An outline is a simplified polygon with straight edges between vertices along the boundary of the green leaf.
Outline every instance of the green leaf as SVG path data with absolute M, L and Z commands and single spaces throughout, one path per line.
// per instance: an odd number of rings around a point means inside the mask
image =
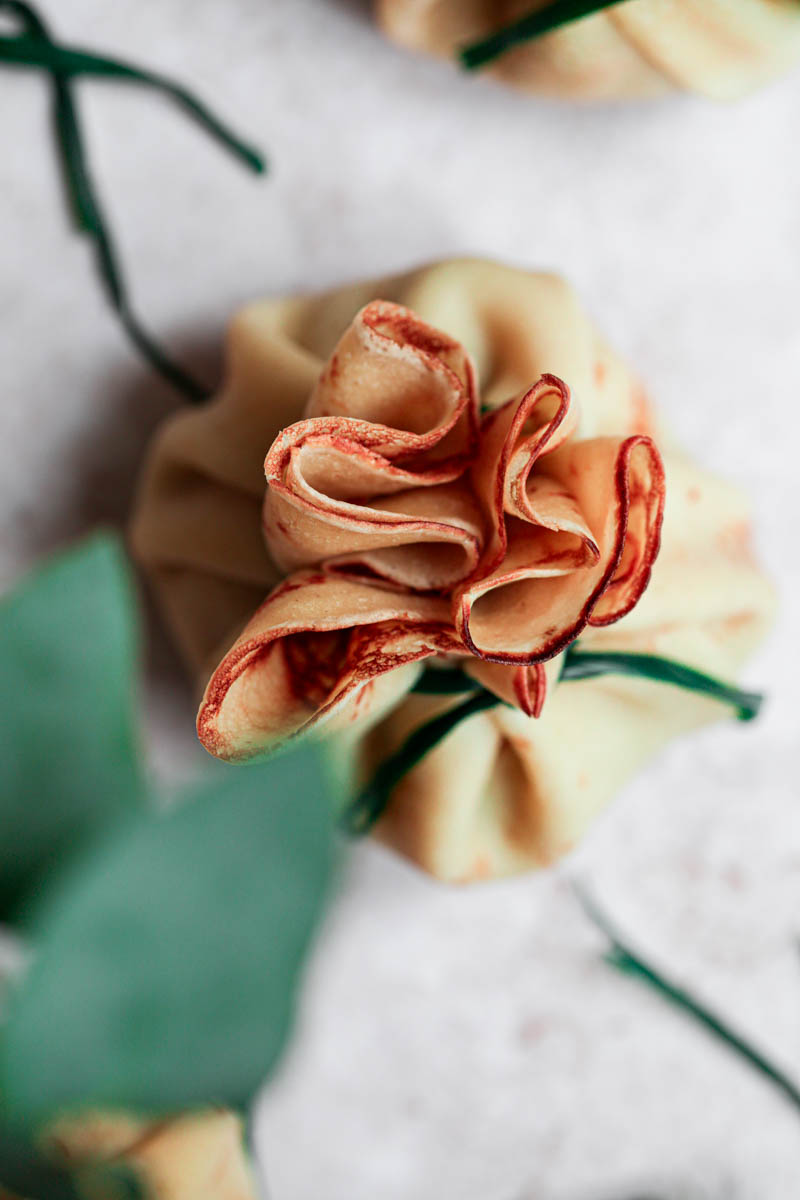
M 696 692 L 734 707 L 739 720 L 746 721 L 755 719 L 759 714 L 764 698 L 762 694 L 743 691 L 685 664 L 655 655 L 623 652 L 592 652 L 575 649 L 574 644 L 567 649 L 560 681 L 579 680 L 614 674 L 619 674 L 642 678 Z
M 459 54 L 462 65 L 471 70 L 481 67 L 517 46 L 525 43 L 565 25 L 584 18 L 621 2 L 621 0 L 553 0 L 555 1 L 517 19 L 486 37 L 462 49 Z
M 21 894 L 87 834 L 133 810 L 144 791 L 135 729 L 134 688 L 136 645 L 134 610 L 127 569 L 117 540 L 101 534 L 49 562 L 0 602 L 0 826 L 0 915 L 8 915 Z
M 49 892 L 29 923 L 35 960 L 12 998 L 2 1054 L 0 1086 L 11 1122 L 35 1130 L 59 1112 L 95 1106 L 122 1107 L 152 1115 L 212 1103 L 244 1106 L 276 1062 L 288 1032 L 298 975 L 329 885 L 333 857 L 331 800 L 317 749 L 309 748 L 258 767 L 232 767 L 216 772 L 167 815 L 147 814 L 96 847 Z
M 483 688 L 462 702 L 415 729 L 396 752 L 385 760 L 378 768 L 373 778 L 346 810 L 342 818 L 342 827 L 351 834 L 362 834 L 368 831 L 381 816 L 389 802 L 393 790 L 405 775 L 411 770 L 462 721 L 478 713 L 500 704 L 498 697 Z M 441 675 L 450 673 L 442 670 Z

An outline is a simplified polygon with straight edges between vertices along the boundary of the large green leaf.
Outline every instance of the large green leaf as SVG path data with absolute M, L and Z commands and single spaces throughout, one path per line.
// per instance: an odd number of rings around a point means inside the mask
M 136 637 L 131 590 L 123 555 L 115 538 L 99 534 L 49 562 L 0 602 L 0 914 L 6 916 L 21 894 L 88 833 L 130 811 L 143 793 L 134 708 Z
M 316 749 L 309 748 L 258 767 L 221 769 L 168 815 L 148 815 L 120 829 L 53 886 L 30 920 L 29 928 L 36 954 L 12 1001 L 4 1040 L 0 1093 L 4 1093 L 9 1119 L 23 1127 L 38 1128 L 58 1111 L 95 1105 L 122 1106 L 151 1114 L 215 1102 L 244 1105 L 276 1061 L 287 1035 L 297 978 L 327 890 L 332 864 L 332 816 L 329 789 Z

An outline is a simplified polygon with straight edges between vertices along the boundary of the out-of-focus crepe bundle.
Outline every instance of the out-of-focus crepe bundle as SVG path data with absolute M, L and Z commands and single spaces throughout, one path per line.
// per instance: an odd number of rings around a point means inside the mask
M 504 81 L 527 91 L 565 97 L 601 100 L 618 97 L 655 96 L 677 89 L 697 92 L 719 99 L 732 99 L 758 87 L 786 70 L 800 58 L 800 6 L 796 0 L 625 0 L 506 51 L 485 68 Z M 463 48 L 537 9 L 548 7 L 544 0 L 446 0 L 377 0 L 377 17 L 390 36 L 409 47 L 452 58 Z

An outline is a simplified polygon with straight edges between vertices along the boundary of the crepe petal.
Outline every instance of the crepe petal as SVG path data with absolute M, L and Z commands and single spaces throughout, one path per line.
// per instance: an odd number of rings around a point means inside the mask
M 512 412 L 509 405 L 494 414 L 473 473 L 477 488 L 492 512 L 493 535 L 476 575 L 454 594 L 454 622 L 460 637 L 472 653 L 494 662 L 529 663 L 548 659 L 565 648 L 588 623 L 608 624 L 632 609 L 646 587 L 659 544 L 664 498 L 664 476 L 660 457 L 651 439 L 645 436 L 567 441 L 575 414 L 568 387 L 555 377 L 545 375 Z M 535 469 L 546 456 L 546 487 L 537 493 Z M 540 407 L 546 416 L 540 424 L 534 419 Z
M 200 740 L 213 755 L 229 761 L 246 761 L 267 754 L 287 739 L 323 725 L 348 726 L 376 720 L 396 704 L 412 686 L 422 658 L 459 649 L 448 623 L 447 603 L 437 598 L 399 594 L 354 580 L 303 571 L 292 576 L 268 597 L 215 671 L 205 691 L 196 723 Z
M 366 305 L 352 320 L 323 369 L 308 403 L 306 417 L 336 417 L 367 422 L 377 427 L 370 436 L 369 445 L 393 458 L 416 458 L 420 471 L 455 473 L 472 456 L 477 438 L 478 413 L 475 374 L 472 361 L 460 342 L 421 320 L 415 313 L 401 305 L 377 299 Z
M 263 528 L 272 558 L 286 572 L 328 560 L 421 590 L 448 587 L 473 572 L 480 553 L 483 521 L 467 486 L 455 482 L 477 447 L 477 407 L 474 374 L 470 359 L 459 343 L 430 327 L 401 305 L 375 301 L 361 310 L 336 347 L 312 394 L 307 411 L 313 415 L 281 432 L 266 455 L 265 470 L 268 487 L 264 503 Z
M 475 502 L 464 482 L 438 483 L 392 464 L 390 460 L 369 450 L 353 428 L 347 438 L 338 431 L 343 419 L 330 418 L 303 422 L 282 434 L 283 447 L 273 447 L 265 463 L 268 484 L 263 513 L 263 530 L 272 559 L 285 571 L 327 562 L 362 570 L 401 585 L 425 590 L 450 586 L 471 573 L 479 559 L 483 525 Z M 287 452 L 284 448 L 290 435 L 296 440 Z M 372 428 L 360 421 L 368 436 Z
M 529 717 L 537 718 L 541 716 L 549 689 L 556 682 L 560 660 L 551 660 L 547 663 L 522 664 L 517 666 L 490 662 L 472 657 L 464 662 L 464 670 L 466 674 L 507 704 L 518 708 Z

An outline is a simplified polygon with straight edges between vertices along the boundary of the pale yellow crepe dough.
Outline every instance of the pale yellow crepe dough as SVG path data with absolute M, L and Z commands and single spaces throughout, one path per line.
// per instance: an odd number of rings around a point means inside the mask
M 785 71 L 800 58 L 800 6 L 796 0 L 626 0 L 505 53 L 483 69 L 524 90 L 552 95 L 599 100 L 618 97 L 653 96 L 681 88 L 719 99 L 736 98 Z M 391 37 L 408 46 L 454 59 L 458 49 L 484 37 L 548 2 L 528 0 L 376 0 L 377 17 Z
M 568 286 L 551 276 L 530 274 L 483 261 L 444 262 L 397 278 L 340 290 L 325 296 L 255 304 L 239 315 L 231 326 L 225 387 L 211 405 L 174 416 L 157 438 L 144 474 L 133 526 L 133 545 L 158 589 L 164 609 L 202 687 L 213 673 L 199 719 L 206 746 L 231 760 L 256 755 L 309 723 L 340 732 L 332 741 L 345 774 L 357 785 L 423 720 L 452 701 L 408 693 L 429 654 L 465 654 L 449 621 L 449 598 L 360 578 L 330 577 L 309 563 L 264 604 L 282 574 L 268 556 L 261 530 L 265 457 L 282 429 L 306 417 L 325 364 L 360 309 L 374 298 L 400 304 L 468 351 L 482 403 L 496 409 L 548 373 L 564 381 L 576 403 L 569 438 L 588 447 L 593 439 L 639 439 L 651 433 L 664 461 L 667 500 L 661 549 L 648 587 L 633 609 L 614 624 L 582 630 L 583 647 L 647 651 L 677 659 L 731 681 L 770 625 L 773 593 L 750 553 L 748 508 L 741 494 L 688 461 L 654 420 L 641 386 L 589 323 Z M 397 788 L 375 835 L 442 879 L 457 881 L 492 877 L 547 863 L 567 851 L 638 766 L 679 732 L 732 715 L 726 706 L 665 685 L 613 676 L 558 684 L 560 656 L 543 663 L 545 700 L 538 719 L 506 705 L 470 718 L 424 759 Z M 313 645 L 314 680 L 330 661 L 337 702 L 298 694 L 290 674 L 306 665 L 265 650 L 268 640 L 296 628 L 335 631 Z M 516 668 L 460 658 L 485 686 L 512 700 Z M 335 630 L 348 627 L 365 640 L 344 679 L 339 673 Z M 440 411 L 460 412 L 459 388 L 472 386 L 455 351 L 447 349 L 456 370 Z M 327 520 L 301 474 L 286 495 L 309 495 Z M 369 625 L 378 610 L 386 635 L 376 645 Z M 452 447 L 471 437 L 465 424 Z M 392 392 L 391 371 L 381 387 Z
M 148 1200 L 257 1200 L 257 1192 L 250 1165 L 244 1150 L 242 1121 L 232 1113 L 222 1110 L 208 1110 L 154 1123 L 130 1116 L 99 1113 L 63 1120 L 49 1130 L 43 1144 L 61 1164 L 75 1170 L 78 1179 L 91 1180 L 91 1173 L 80 1170 L 92 1164 L 119 1165 L 131 1170 L 144 1186 Z M 85 1188 L 87 1200 L 100 1200 L 88 1181 Z

